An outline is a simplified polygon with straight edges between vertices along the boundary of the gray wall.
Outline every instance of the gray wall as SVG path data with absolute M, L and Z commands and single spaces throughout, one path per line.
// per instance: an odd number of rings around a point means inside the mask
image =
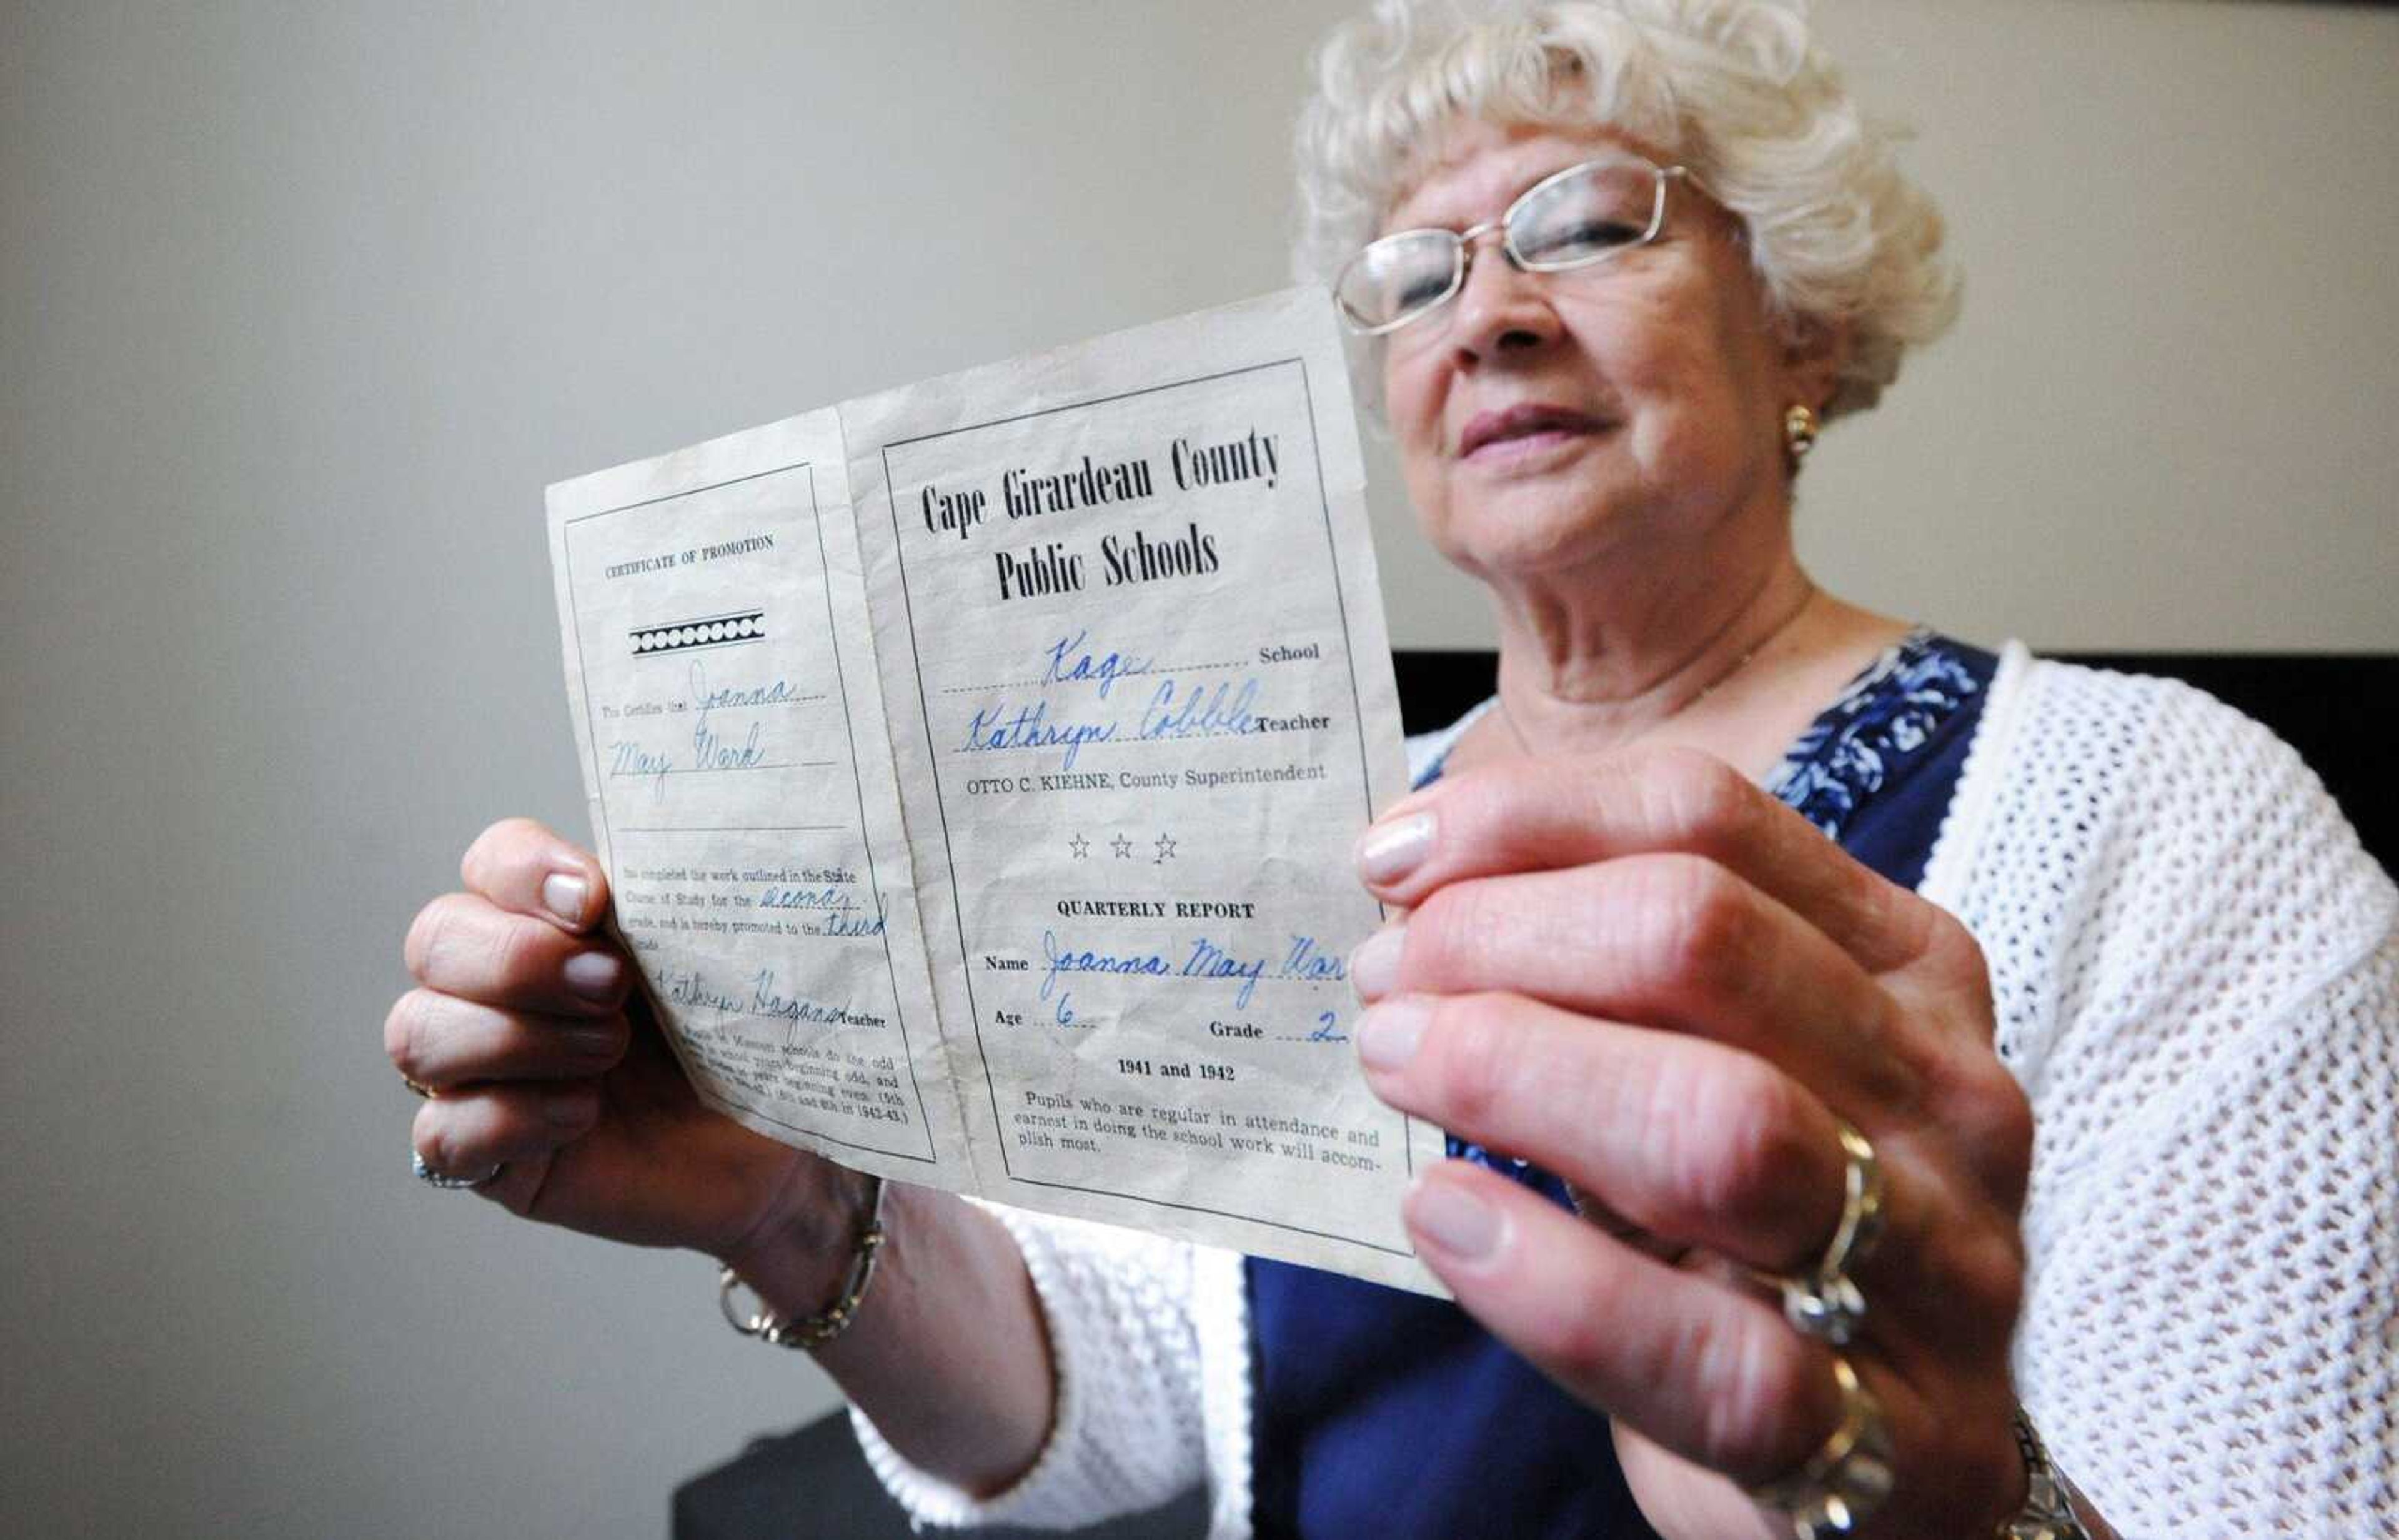
M 406 1177 L 407 1099 L 378 1055 L 403 925 L 483 821 L 513 809 L 581 826 L 540 529 L 543 483 L 854 393 L 1278 287 L 1288 220 L 1284 146 L 1306 44 L 1343 5 L 140 5 L 67 1 L 0 7 L 0 1020 L 8 1101 L 0 1126 L 0 1506 L 24 1533 L 656 1534 L 673 1479 L 830 1402 L 806 1362 L 736 1341 L 714 1317 L 707 1265 L 535 1230 Z M 2057 646 L 2399 648 L 2399 438 L 2388 421 L 2399 393 L 2399 14 L 2339 7 L 2043 0 L 1826 0 L 1825 22 L 1872 99 L 1922 126 L 1914 163 L 1945 197 L 1972 278 L 1967 320 L 1874 415 L 1828 438 L 1805 496 L 1808 555 L 1835 588 L 1973 636 Z M 1479 642 L 1480 605 L 1418 554 L 1388 481 L 1377 495 L 1396 638 L 1403 644 Z

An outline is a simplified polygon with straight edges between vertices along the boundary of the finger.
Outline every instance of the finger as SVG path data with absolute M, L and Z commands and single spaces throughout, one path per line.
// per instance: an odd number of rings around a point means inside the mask
M 1689 749 L 1638 749 L 1605 757 L 1518 760 L 1448 777 L 1396 805 L 1362 836 L 1358 851 L 1362 878 L 1385 901 L 1413 905 L 1445 885 L 1481 876 L 1577 866 L 1633 855 L 1676 852 L 1717 861 L 1806 919 L 1872 973 L 1901 967 L 1940 942 L 1938 909 L 1848 856 L 1804 817 L 1721 761 Z
M 1834 1114 L 1803 1086 L 1753 1056 L 1701 1040 L 1578 1017 L 1515 996 L 1400 997 L 1365 1011 L 1353 1032 L 1369 1084 L 1385 1101 L 1479 1145 L 1531 1160 L 1572 1184 L 1594 1204 L 1588 1217 L 1624 1242 L 1673 1260 L 1693 1248 L 1775 1276 L 1811 1273 L 1825 1260 L 1848 1203 L 1849 1164 Z M 1922 1356 L 2004 1350 L 2023 1299 L 2024 1256 L 2012 1208 L 1965 1176 L 1938 1137 L 1906 1131 L 1877 1141 L 1882 1181 L 1878 1238 L 1851 1256 L 1848 1270 L 1869 1295 L 1877 1343 L 1904 1370 Z
M 502 820 L 490 826 L 470 844 L 460 864 L 466 888 L 512 913 L 538 916 L 575 934 L 590 927 L 607 910 L 607 880 L 596 857 L 532 819 L 520 817 Z
M 1406 1198 L 1403 1214 L 1422 1257 L 1471 1315 L 1563 1387 L 1687 1458 L 1751 1485 L 1798 1466 L 1837 1424 L 1840 1407 L 1824 1352 L 1792 1331 L 1771 1306 L 1628 1249 L 1516 1182 L 1453 1160 L 1428 1169 Z
M 1630 856 L 1600 865 L 1449 884 L 1427 897 L 1405 924 L 1377 932 L 1352 955 L 1352 984 L 1368 1002 L 1394 992 L 1459 993 L 1501 991 L 1532 996 L 1579 1013 L 1707 1037 L 1763 1058 L 1809 1087 L 1870 1133 L 1915 1106 L 1926 1078 L 1944 1065 L 1945 1035 L 1904 1031 L 1891 997 L 1853 959 L 1788 909 L 1715 862 L 1684 854 Z
M 1370 1086 L 1385 1101 L 1472 1142 L 1531 1159 L 1593 1196 L 1618 1217 L 1664 1238 L 1711 1250 L 1755 1268 L 1792 1272 L 1822 1256 L 1842 1210 L 1846 1165 L 1834 1115 L 1802 1086 L 1755 1057 L 1700 1039 L 1589 1020 L 1516 995 L 1401 996 L 1368 1009 L 1356 1024 L 1355 1038 Z
M 601 1113 L 601 1089 L 595 1079 L 535 1087 L 474 1087 L 421 1104 L 412 1128 L 412 1146 L 432 1170 L 447 1175 L 472 1176 L 500 1166 L 544 1156 L 590 1131 Z
M 481 897 L 461 893 L 441 896 L 420 912 L 408 933 L 403 952 L 410 973 L 427 989 L 506 1009 L 593 1018 L 613 1015 L 624 1006 L 631 976 L 622 952 L 603 940 L 577 939 L 547 921 L 508 912 Z
M 586 1078 L 604 1073 L 622 1059 L 629 1045 L 630 1026 L 623 1013 L 598 1020 L 549 1017 L 508 1010 L 420 988 L 402 995 L 387 1015 L 384 1036 L 389 1060 L 410 1080 L 439 1089 L 486 1080 Z

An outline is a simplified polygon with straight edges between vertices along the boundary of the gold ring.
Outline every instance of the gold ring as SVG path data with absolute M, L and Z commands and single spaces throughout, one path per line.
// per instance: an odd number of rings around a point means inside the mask
M 1822 1259 L 1805 1274 L 1773 1279 L 1781 1289 L 1785 1317 L 1798 1331 L 1837 1346 L 1852 1342 L 1864 1327 L 1867 1304 L 1850 1270 L 1869 1254 L 1883 1227 L 1886 1181 L 1873 1144 L 1847 1120 L 1837 1120 L 1837 1131 L 1845 1157 L 1844 1203 L 1837 1230 Z
M 1885 1413 L 1845 1357 L 1835 1352 L 1831 1360 L 1842 1401 L 1841 1422 L 1821 1448 L 1795 1473 L 1747 1490 L 1752 1499 L 1788 1517 L 1796 1540 L 1822 1540 L 1852 1533 L 1887 1500 L 1893 1487 L 1892 1450 Z
M 438 1093 L 436 1088 L 413 1078 L 402 1072 L 400 1077 L 405 1087 L 418 1097 L 427 1100 L 437 1099 Z

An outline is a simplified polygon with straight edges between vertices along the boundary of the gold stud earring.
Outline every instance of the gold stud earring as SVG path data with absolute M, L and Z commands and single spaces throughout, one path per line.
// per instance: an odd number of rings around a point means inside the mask
M 1804 404 L 1795 404 L 1786 411 L 1782 425 L 1787 447 L 1795 465 L 1804 460 L 1815 445 L 1821 431 L 1820 420 L 1814 410 Z

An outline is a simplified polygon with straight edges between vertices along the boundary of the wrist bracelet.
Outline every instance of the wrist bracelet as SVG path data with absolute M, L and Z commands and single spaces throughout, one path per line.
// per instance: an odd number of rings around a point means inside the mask
M 2090 1540 L 2089 1533 L 2071 1510 L 2067 1484 L 2056 1470 L 2024 1409 L 2017 1407 L 2011 1426 L 2024 1461 L 2028 1481 L 2024 1506 L 1998 1529 L 1996 1540 Z
M 741 1282 L 730 1264 L 720 1268 L 720 1306 L 727 1321 L 738 1332 L 780 1346 L 812 1352 L 837 1338 L 853 1324 L 873 1278 L 886 1236 L 881 1216 L 887 1185 L 880 1176 L 868 1179 L 874 1184 L 863 1228 L 856 1243 L 847 1277 L 837 1300 L 824 1311 L 797 1321 L 781 1321 L 761 1309 L 745 1318 L 735 1310 L 732 1294 Z

